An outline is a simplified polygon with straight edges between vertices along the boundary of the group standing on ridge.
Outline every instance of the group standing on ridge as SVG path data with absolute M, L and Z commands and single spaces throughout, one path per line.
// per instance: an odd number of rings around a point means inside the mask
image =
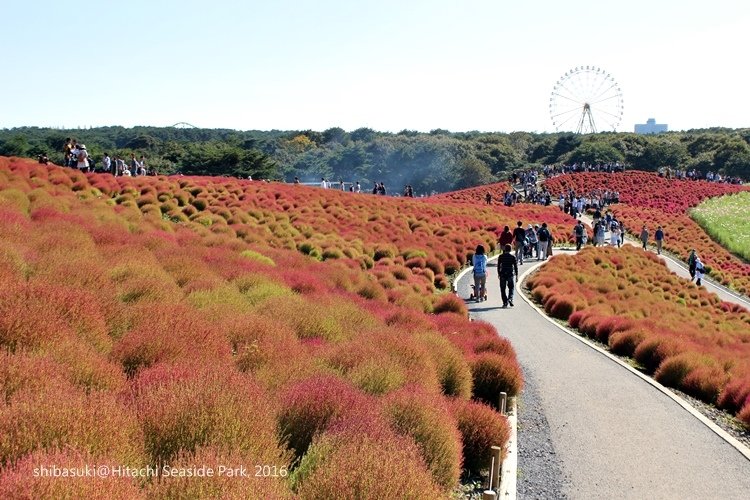
M 136 158 L 136 154 L 132 152 L 128 161 L 116 155 L 112 157 L 106 152 L 104 153 L 100 164 L 97 164 L 95 160 L 89 153 L 85 145 L 72 138 L 67 138 L 63 150 L 63 166 L 77 169 L 83 172 L 109 173 L 115 176 L 135 176 L 156 175 L 156 170 L 147 168 L 145 156 L 141 155 L 140 159 Z M 39 162 L 45 164 L 49 161 L 46 155 L 39 155 Z

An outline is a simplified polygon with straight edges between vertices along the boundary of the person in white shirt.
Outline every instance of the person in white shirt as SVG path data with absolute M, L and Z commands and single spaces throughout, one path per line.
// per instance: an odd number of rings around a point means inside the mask
M 106 172 L 111 172 L 111 160 L 108 154 L 109 153 L 104 152 L 104 157 L 102 161 L 103 165 L 103 170 Z
M 89 164 L 88 159 L 88 154 L 85 145 L 82 144 L 78 146 L 76 155 L 77 159 L 77 168 L 82 171 L 88 171 Z

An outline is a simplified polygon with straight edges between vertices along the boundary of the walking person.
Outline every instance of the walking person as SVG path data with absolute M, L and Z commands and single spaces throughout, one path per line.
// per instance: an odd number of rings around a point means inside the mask
M 551 234 L 548 229 L 546 223 L 543 223 L 542 226 L 537 233 L 538 244 L 539 248 L 539 252 L 537 260 L 547 260 L 548 253 L 551 246 L 551 242 L 552 238 Z
M 474 285 L 474 294 L 477 301 L 487 300 L 486 283 L 487 259 L 483 245 L 478 245 L 472 258 Z
M 513 232 L 515 255 L 519 265 L 523 265 L 524 243 L 525 245 L 526 232 L 522 226 L 522 222 L 518 220 L 517 225 Z
M 604 221 L 600 219 L 595 226 L 594 245 L 596 247 L 598 242 L 598 244 L 603 246 L 605 241 L 605 226 Z
M 500 248 L 504 248 L 506 244 L 512 244 L 513 240 L 513 233 L 510 232 L 509 226 L 505 225 L 503 230 L 499 237 L 498 241 Z
M 702 280 L 704 276 L 705 270 L 704 266 L 700 258 L 696 254 L 695 263 L 695 271 L 696 285 L 700 287 L 702 284 Z
M 619 225 L 616 221 L 612 221 L 610 225 L 610 244 L 613 248 L 615 246 L 620 247 L 620 232 Z
M 506 244 L 503 248 L 503 253 L 498 260 L 498 275 L 500 283 L 501 295 L 503 303 L 503 308 L 507 308 L 508 304 L 513 308 L 514 286 L 518 278 L 518 270 L 516 258 L 511 252 L 511 244 Z
M 642 243 L 642 246 L 643 250 L 647 250 L 647 246 L 649 237 L 649 232 L 645 224 L 644 224 L 642 228 L 642 230 L 640 234 L 640 239 Z
M 537 224 L 534 228 L 530 223 L 526 232 L 526 240 L 529 246 L 528 255 L 530 259 L 533 255 L 538 261 L 539 255 L 539 251 L 537 233 L 539 227 Z
M 690 276 L 691 274 L 691 279 L 692 281 L 695 277 L 696 273 L 696 265 L 697 257 L 696 250 L 692 249 L 687 260 Z
M 579 220 L 574 228 L 574 233 L 576 241 L 576 251 L 580 251 L 581 247 L 584 243 L 585 228 L 584 227 L 582 221 Z
M 656 231 L 655 234 L 655 239 L 657 250 L 657 254 L 661 255 L 662 246 L 664 237 L 664 233 L 662 227 L 658 226 Z

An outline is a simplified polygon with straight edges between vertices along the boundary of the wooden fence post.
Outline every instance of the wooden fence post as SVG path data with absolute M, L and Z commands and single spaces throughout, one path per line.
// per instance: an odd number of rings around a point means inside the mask
M 494 487 L 499 489 L 500 483 L 500 478 L 502 467 L 502 448 L 498 446 L 491 446 L 492 460 L 492 467 L 490 472 L 491 476 L 490 480 L 490 484 L 495 486 Z

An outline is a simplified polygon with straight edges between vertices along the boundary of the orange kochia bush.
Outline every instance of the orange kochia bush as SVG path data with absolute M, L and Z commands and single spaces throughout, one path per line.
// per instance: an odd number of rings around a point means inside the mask
M 558 255 L 530 278 L 527 283 L 532 295 L 552 315 L 565 320 L 583 334 L 607 344 L 617 354 L 635 358 L 660 382 L 736 413 L 750 426 L 748 415 L 750 384 L 750 313 L 741 307 L 723 302 L 715 295 L 670 272 L 658 257 L 630 246 L 619 248 L 588 248 L 576 255 Z
M 428 492 L 444 496 L 456 482 L 464 462 L 474 473 L 488 446 L 504 444 L 506 419 L 474 399 L 492 400 L 491 391 L 518 392 L 523 382 L 514 351 L 489 324 L 468 322 L 465 308 L 449 294 L 435 294 L 434 281 L 442 280 L 477 242 L 494 243 L 495 232 L 454 204 L 447 208 L 437 202 L 405 201 L 222 179 L 146 178 L 120 179 L 0 157 L 0 491 L 9 496 L 85 496 L 93 490 L 89 482 L 20 481 L 35 460 L 58 460 L 60 464 L 109 463 L 138 467 L 160 464 L 189 467 L 200 463 L 239 465 L 264 463 L 296 473 L 291 477 L 231 482 L 204 478 L 112 482 L 102 488 L 116 496 L 169 496 L 284 497 L 370 491 L 384 496 Z M 478 426 L 492 424 L 491 438 L 477 437 Z
M 660 224 L 665 232 L 664 248 L 685 261 L 691 249 L 696 249 L 705 265 L 710 268 L 710 275 L 722 284 L 729 286 L 744 294 L 750 293 L 750 265 L 732 254 L 711 239 L 703 229 L 687 215 L 688 210 L 708 198 L 750 189 L 748 186 L 709 182 L 666 179 L 654 173 L 632 171 L 618 174 L 582 173 L 558 176 L 544 182 L 553 193 L 566 193 L 570 190 L 587 195 L 596 190 L 614 190 L 620 193 L 620 204 L 611 205 L 610 209 L 625 225 L 626 229 L 637 237 L 643 225 L 647 226 L 652 236 Z

